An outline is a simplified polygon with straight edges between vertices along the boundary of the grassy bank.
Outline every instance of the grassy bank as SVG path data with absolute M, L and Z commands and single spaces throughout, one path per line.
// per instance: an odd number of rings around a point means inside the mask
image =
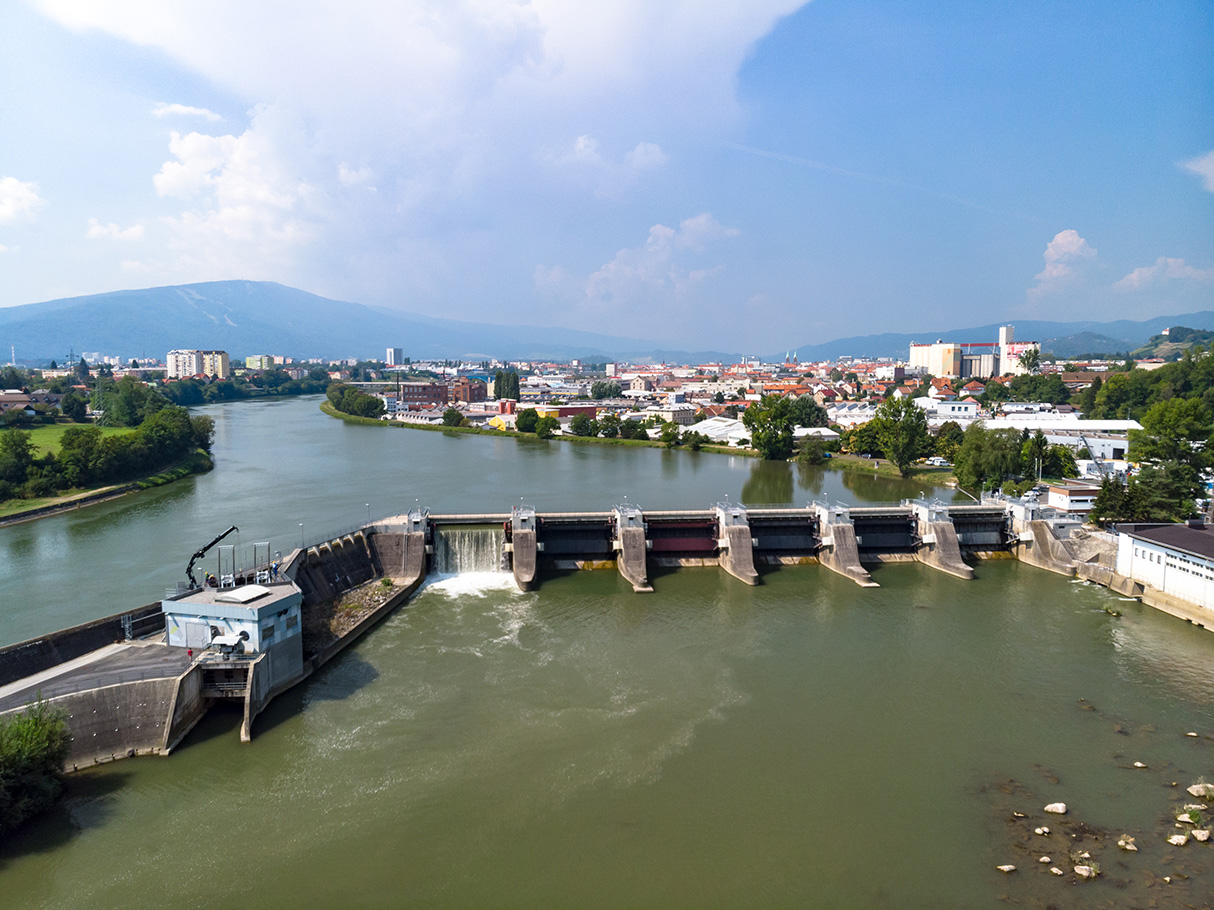
M 864 458 L 857 455 L 845 454 L 836 454 L 825 464 L 838 470 L 867 473 L 894 478 L 901 478 L 901 474 L 893 463 L 884 458 Z M 951 468 L 920 465 L 913 467 L 906 479 L 910 479 L 938 486 L 946 486 L 955 481 Z
M 25 430 L 29 435 L 35 450 L 35 457 L 41 457 L 48 453 L 58 454 L 63 433 L 71 427 L 87 428 L 93 426 L 91 423 L 76 423 L 67 419 L 59 419 L 52 425 L 40 425 Z M 132 428 L 99 427 L 103 437 L 127 434 L 135 431 Z
M 213 469 L 214 465 L 210 455 L 202 449 L 197 449 L 184 460 L 157 473 L 125 483 L 70 490 L 56 496 L 30 499 L 13 499 L 0 503 L 0 521 L 7 522 L 41 517 L 111 499 L 129 493 L 161 486 L 195 474 L 205 473 Z
M 350 415 L 337 410 L 328 400 L 320 404 L 321 410 L 328 415 L 350 423 L 372 426 L 384 426 L 436 432 L 532 439 L 539 438 L 532 434 L 509 430 L 501 430 L 473 427 L 454 427 L 361 417 Z M 568 442 L 578 444 L 665 448 L 665 444 L 660 441 L 598 437 L 585 437 L 570 435 L 551 436 L 552 441 Z M 745 457 L 757 457 L 755 450 L 706 445 L 700 451 L 737 455 Z

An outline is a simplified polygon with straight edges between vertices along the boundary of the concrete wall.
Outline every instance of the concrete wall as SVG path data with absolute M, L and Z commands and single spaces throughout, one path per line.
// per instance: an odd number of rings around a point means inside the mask
M 206 712 L 209 703 L 202 695 L 202 666 L 196 664 L 176 679 L 176 690 L 167 714 L 168 722 L 165 728 L 161 746 L 161 754 L 167 754 L 180 743 Z
M 164 628 L 164 619 L 159 602 L 156 602 L 12 645 L 0 649 L 0 685 L 4 685 L 40 672 L 124 638 L 122 617 L 128 615 L 133 617 L 134 632 L 136 636 L 146 635 Z
M 72 740 L 66 768 L 73 770 L 117 759 L 162 752 L 166 723 L 174 703 L 178 687 L 177 679 L 167 678 L 125 683 L 70 694 L 46 700 L 50 705 L 64 711 Z M 9 714 L 21 713 L 22 708 L 4 713 Z

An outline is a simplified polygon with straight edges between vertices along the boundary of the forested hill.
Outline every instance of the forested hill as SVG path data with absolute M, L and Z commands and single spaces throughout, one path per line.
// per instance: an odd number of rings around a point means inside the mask
M 1214 340 L 1214 332 L 1177 326 L 1170 328 L 1167 334 L 1154 335 L 1145 345 L 1132 351 L 1132 356 L 1138 359 L 1154 358 L 1177 359 L 1186 351 L 1195 347 L 1209 347 Z

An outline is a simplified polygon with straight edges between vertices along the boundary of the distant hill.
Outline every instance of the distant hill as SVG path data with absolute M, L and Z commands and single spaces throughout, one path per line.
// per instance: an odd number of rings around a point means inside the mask
M 330 299 L 271 282 L 219 281 L 82 296 L 0 309 L 0 342 L 5 350 L 14 344 L 20 360 L 64 359 L 68 352 L 97 351 L 128 358 L 163 357 L 174 348 L 223 349 L 235 356 L 270 353 L 298 357 L 383 357 L 387 346 L 400 346 L 408 358 L 602 359 L 607 358 L 660 359 L 675 352 L 654 351 L 652 342 L 547 326 L 473 324 Z M 734 357 L 714 351 L 680 355 L 708 360 Z
M 907 358 L 910 343 L 928 343 L 940 340 L 970 343 L 997 341 L 999 325 L 1014 324 L 1016 341 L 1040 341 L 1043 352 L 1051 352 L 1060 357 L 1070 357 L 1089 352 L 1127 352 L 1139 348 L 1164 329 L 1181 324 L 1214 331 L 1214 312 L 1203 311 L 1186 315 L 1157 317 L 1139 322 L 1124 320 L 1103 323 L 1091 321 L 1065 323 L 1033 320 L 1013 320 L 969 328 L 936 330 L 909 334 L 889 333 L 845 338 L 819 344 L 805 345 L 795 349 L 800 361 L 832 360 L 840 356 Z
M 1214 340 L 1214 331 L 1209 331 L 1178 326 L 1170 327 L 1167 335 L 1160 334 L 1151 337 L 1147 343 L 1131 352 L 1135 358 L 1153 358 L 1178 359 L 1186 351 L 1196 346 L 1209 347 Z

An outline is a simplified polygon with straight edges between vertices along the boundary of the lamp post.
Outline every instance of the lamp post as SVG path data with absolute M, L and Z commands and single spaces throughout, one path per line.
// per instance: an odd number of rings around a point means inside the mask
M 368 527 L 370 523 L 370 504 L 366 503 L 367 517 L 367 521 L 366 523 Z
M 299 525 L 301 536 L 301 550 L 304 549 L 304 523 L 300 521 Z

